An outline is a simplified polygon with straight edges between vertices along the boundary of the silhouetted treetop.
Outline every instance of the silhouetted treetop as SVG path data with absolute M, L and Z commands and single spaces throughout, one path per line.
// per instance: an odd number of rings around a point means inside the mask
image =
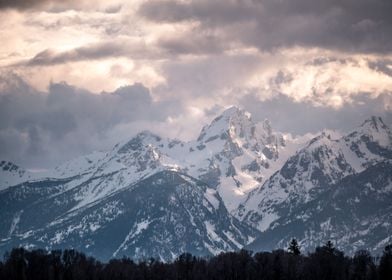
M 335 248 L 331 241 L 305 256 L 300 254 L 298 242 L 293 238 L 289 245 L 288 252 L 281 250 L 253 253 L 245 250 L 223 253 L 213 257 L 200 258 L 187 253 L 178 256 L 173 262 L 165 263 L 153 258 L 136 262 L 126 257 L 111 260 L 107 263 L 102 263 L 93 258 L 74 250 L 57 250 L 48 252 L 43 250 L 35 250 L 31 251 L 21 248 L 14 249 L 5 255 L 3 262 L 0 262 L 0 280 L 108 280 L 154 280 L 175 279 L 204 280 L 208 279 L 217 280 L 251 280 L 255 279 L 276 280 L 325 280 L 392 280 L 392 245 L 386 246 L 379 264 L 375 263 L 374 259 L 368 251 L 359 249 L 353 257 L 344 256 L 344 253 Z

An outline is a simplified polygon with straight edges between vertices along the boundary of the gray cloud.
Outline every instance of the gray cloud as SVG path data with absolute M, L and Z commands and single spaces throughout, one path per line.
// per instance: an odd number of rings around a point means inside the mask
M 71 51 L 58 52 L 48 49 L 36 54 L 32 59 L 16 64 L 19 65 L 36 66 L 61 64 L 71 62 L 90 60 L 95 60 L 107 58 L 120 57 L 126 56 L 132 59 L 139 59 L 149 57 L 149 59 L 153 59 L 154 55 L 153 53 L 147 54 L 148 51 L 143 44 L 130 44 L 126 42 L 104 42 L 81 47 L 70 50 Z
M 272 123 L 273 127 L 281 131 L 288 132 L 299 135 L 310 132 L 314 133 L 324 129 L 334 129 L 344 131 L 348 131 L 360 125 L 366 119 L 372 116 L 381 116 L 387 125 L 392 126 L 392 111 L 384 108 L 385 103 L 390 103 L 392 98 L 392 94 L 380 96 L 376 99 L 372 99 L 366 94 L 355 96 L 353 104 L 348 104 L 342 108 L 338 109 L 316 106 L 309 102 L 296 102 L 287 96 L 282 94 L 278 94 L 274 97 L 268 100 L 262 101 L 254 94 L 248 94 L 239 100 L 242 106 L 251 112 L 254 119 L 260 121 L 268 118 Z
M 150 60 L 166 58 L 183 54 L 187 54 L 190 52 L 200 54 L 218 54 L 225 50 L 224 42 L 217 36 L 213 34 L 207 34 L 203 33 L 193 35 L 189 34 L 190 40 L 184 40 L 180 37 L 161 38 L 158 42 L 158 48 L 151 46 L 147 46 L 142 42 L 130 42 L 126 41 L 102 42 L 95 44 L 88 45 L 80 47 L 67 51 L 60 52 L 50 49 L 44 50 L 38 53 L 31 59 L 19 62 L 10 66 L 46 66 L 55 65 L 73 62 L 120 57 L 125 57 L 136 60 L 142 59 L 146 59 Z
M 80 4 L 80 1 L 72 0 L 64 0 L 60 1 L 52 0 L 0 0 L 0 9 L 8 9 L 27 10 L 36 9 L 48 6 L 55 7 L 58 9 L 62 10 L 62 9 L 71 7 L 75 3 L 77 7 L 78 5 L 78 1 Z
M 188 119 L 186 106 L 189 105 L 189 97 L 177 95 L 165 98 L 161 101 L 154 101 L 149 90 L 141 84 L 137 84 L 121 87 L 114 91 L 95 94 L 87 90 L 72 86 L 64 82 L 50 84 L 47 92 L 38 92 L 16 75 L 2 75 L 0 81 L 0 158 L 8 159 L 27 167 L 47 168 L 80 155 L 101 149 L 109 149 L 118 141 L 128 139 L 141 130 L 154 130 L 158 127 L 158 133 L 167 128 L 167 118 L 185 120 L 174 124 L 176 129 L 193 131 L 204 124 Z M 260 100 L 256 88 L 253 93 L 237 95 L 238 105 L 251 112 L 255 120 L 271 119 L 274 128 L 284 132 L 299 134 L 318 131 L 325 128 L 347 130 L 359 125 L 361 121 L 372 115 L 381 115 L 390 126 L 392 123 L 391 108 L 385 108 L 385 104 L 391 104 L 392 94 L 384 94 L 373 100 L 368 94 L 361 94 L 355 97 L 353 102 L 339 109 L 316 106 L 310 102 L 296 102 L 288 96 L 281 94 L 264 101 Z M 212 119 L 222 108 L 216 105 L 205 111 L 205 117 Z M 292 79 L 280 71 L 271 83 L 283 83 Z
M 43 10 L 48 11 L 52 13 L 56 13 L 65 11 L 70 9 L 75 10 L 96 9 L 100 3 L 96 1 L 78 0 L 23 0 L 0 0 L 0 10 L 4 10 L 11 9 L 22 11 L 30 11 Z M 121 5 L 112 5 L 107 7 L 102 11 L 109 13 L 116 13 L 121 10 Z
M 5 9 L 9 8 L 22 9 L 20 10 L 41 6 L 51 1 L 49 0 L 31 0 L 27 1 L 23 0 L 0 0 L 0 9 Z
M 222 107 L 232 103 L 240 105 L 251 112 L 258 121 L 269 117 L 275 127 L 282 131 L 296 133 L 314 132 L 324 128 L 350 129 L 371 115 L 380 115 L 391 124 L 391 108 L 385 107 L 392 103 L 391 90 L 392 62 L 386 54 L 392 51 L 392 2 L 388 0 L 249 0 L 145 1 L 136 14 L 127 5 L 93 4 L 82 1 L 0 1 L 0 9 L 29 10 L 16 20 L 17 28 L 13 32 L 11 14 L 1 22 L 10 22 L 10 33 L 17 34 L 15 41 L 11 35 L 9 42 L 25 42 L 7 49 L 21 53 L 13 58 L 2 57 L 4 65 L 13 64 L 6 69 L 13 69 L 42 88 L 51 77 L 56 80 L 65 80 L 94 89 L 104 86 L 108 88 L 125 80 L 140 80 L 153 87 L 154 99 L 148 89 L 141 84 L 122 87 L 112 92 L 96 93 L 64 83 L 51 83 L 46 91 L 40 93 L 16 75 L 0 75 L 0 158 L 8 158 L 29 167 L 47 167 L 96 149 L 109 148 L 123 137 L 130 137 L 142 129 L 161 131 L 171 128 L 194 131 L 200 119 L 212 118 Z M 59 48 L 74 44 L 84 33 L 96 43 L 65 51 L 55 50 L 57 42 L 61 42 Z M 99 67 L 108 67 L 104 73 L 94 71 L 99 59 L 106 59 Z M 67 8 L 86 9 L 62 14 L 52 13 Z M 31 55 L 31 59 L 14 64 L 17 58 Z M 47 10 L 51 13 L 29 13 L 31 9 Z M 373 53 L 378 56 L 359 56 L 355 53 Z M 64 44 L 62 31 L 71 39 Z M 299 49 L 277 50 L 294 46 L 304 47 Z M 320 47 L 327 50 L 308 51 L 312 47 Z M 36 54 L 28 51 L 36 50 L 40 46 L 42 51 Z M 339 106 L 331 107 L 334 97 Z M 198 109 L 207 109 L 201 117 Z M 170 23 L 157 27 L 154 23 Z M 83 70 L 83 75 L 75 78 Z M 42 40 L 51 38 L 48 43 Z
M 162 67 L 167 79 L 167 84 L 172 87 L 167 88 L 165 84 L 163 91 L 174 91 L 179 95 L 183 97 L 187 97 L 191 96 L 195 98 L 205 96 L 215 96 L 222 92 L 222 89 L 227 92 L 228 88 L 235 87 L 257 70 L 260 65 L 260 58 L 253 55 L 241 55 L 227 56 L 223 55 L 212 55 L 190 61 L 186 60 L 175 60 L 164 63 Z
M 224 41 L 218 35 L 208 31 L 195 28 L 190 32 L 173 37 L 165 38 L 161 38 L 158 42 L 158 46 L 166 51 L 170 54 L 177 55 L 192 53 L 193 54 L 218 54 L 223 52 L 227 47 Z M 183 38 L 187 38 L 186 40 Z
M 319 1 L 303 0 L 287 0 L 279 1 L 271 0 L 249 1 L 213 1 L 201 0 L 188 2 L 163 1 L 148 1 L 141 6 L 139 14 L 152 21 L 163 22 L 197 21 L 201 24 L 199 28 L 203 30 L 218 30 L 224 34 L 227 41 L 239 42 L 247 46 L 254 46 L 264 51 L 283 47 L 302 46 L 344 50 L 350 52 L 361 52 L 392 53 L 392 39 L 389 35 L 392 31 L 392 19 L 390 15 L 392 8 L 392 2 L 388 0 L 352 0 L 334 1 L 326 0 Z
M 95 59 L 107 57 L 114 57 L 119 56 L 124 54 L 124 49 L 120 45 L 114 44 L 98 44 L 100 45 L 89 47 L 83 47 L 75 49 L 71 51 L 62 52 L 58 53 L 52 50 L 45 50 L 39 53 L 33 58 L 28 62 L 28 65 L 46 65 L 61 64 L 67 62 L 79 61 L 84 60 Z
M 370 68 L 383 73 L 387 75 L 392 77 L 392 60 L 384 59 L 386 60 L 369 61 L 368 64 Z
M 105 9 L 105 12 L 109 14 L 115 14 L 120 12 L 122 8 L 122 5 L 118 4 L 117 5 L 113 5 L 109 6 Z
M 180 103 L 175 101 L 169 102 L 154 102 L 148 89 L 141 84 L 136 84 L 119 88 L 115 92 L 97 94 L 62 83 L 51 83 L 47 92 L 37 92 L 17 76 L 13 75 L 6 78 L 8 82 L 1 87 L 0 96 L 0 157 L 15 161 L 25 166 L 44 167 L 50 166 L 97 149 L 109 148 L 124 137 L 130 137 L 139 131 L 120 131 L 120 135 L 116 135 L 116 139 L 111 139 L 111 133 L 120 126 L 143 121 L 146 125 L 138 130 L 150 129 L 147 122 L 164 122 L 168 116 L 173 116 L 182 112 Z M 15 79 L 11 84 L 10 79 Z

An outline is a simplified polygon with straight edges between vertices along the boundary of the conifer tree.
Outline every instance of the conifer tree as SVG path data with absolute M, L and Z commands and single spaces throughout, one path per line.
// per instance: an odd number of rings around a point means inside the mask
M 333 253 L 335 249 L 333 245 L 332 241 L 328 240 L 324 246 L 323 246 L 326 250 L 328 253 Z
M 299 255 L 301 254 L 300 249 L 300 247 L 296 239 L 294 237 L 289 244 L 288 251 L 288 252 L 293 254 L 295 255 Z

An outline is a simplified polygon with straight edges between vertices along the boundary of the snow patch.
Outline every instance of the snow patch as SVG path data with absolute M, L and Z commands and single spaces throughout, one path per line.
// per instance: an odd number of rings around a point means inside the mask
M 113 255 L 111 256 L 116 257 L 118 253 L 122 250 L 126 250 L 128 248 L 127 243 L 129 242 L 135 237 L 140 234 L 143 230 L 147 229 L 150 224 L 153 221 L 145 220 L 134 225 L 132 229 L 128 234 L 124 240 L 113 254 Z

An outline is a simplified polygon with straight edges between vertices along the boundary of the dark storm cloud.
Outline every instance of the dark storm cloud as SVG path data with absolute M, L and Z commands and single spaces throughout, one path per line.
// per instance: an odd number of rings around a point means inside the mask
M 310 132 L 316 133 L 323 129 L 335 129 L 343 131 L 347 131 L 353 129 L 361 124 L 366 119 L 372 116 L 381 116 L 386 124 L 392 127 L 392 111 L 388 110 L 384 108 L 385 104 L 391 102 L 392 95 L 382 95 L 377 98 L 372 99 L 366 94 L 356 96 L 352 103 L 338 109 L 316 106 L 309 102 L 297 102 L 285 95 L 281 94 L 277 94 L 274 98 L 263 101 L 253 94 L 245 95 L 240 101 L 240 104 L 252 114 L 253 119 L 260 121 L 265 119 L 269 119 L 275 129 L 299 135 Z
M 32 58 L 27 64 L 32 66 L 39 65 L 51 65 L 84 60 L 97 59 L 108 57 L 114 57 L 123 55 L 125 50 L 122 46 L 115 44 L 98 44 L 100 45 L 89 47 L 83 47 L 75 49 L 70 51 L 62 52 L 56 52 L 52 50 L 45 50 L 39 53 Z
M 64 83 L 52 83 L 49 87 L 48 92 L 37 92 L 15 75 L 0 78 L 7 83 L 0 83 L 0 157 L 12 160 L 26 166 L 45 167 L 92 151 L 101 148 L 109 148 L 115 144 L 108 139 L 111 133 L 117 126 L 142 121 L 164 121 L 176 107 L 176 112 L 181 113 L 181 107 L 178 102 L 165 103 L 153 101 L 149 90 L 141 84 L 136 84 L 122 87 L 111 93 L 94 94 L 86 90 L 77 88 Z M 130 137 L 138 131 L 122 131 L 120 136 Z M 149 129 L 147 126 L 142 129 Z M 122 139 L 115 139 L 116 142 Z
M 162 58 L 162 54 L 168 56 L 186 54 L 190 52 L 200 54 L 218 54 L 225 50 L 225 43 L 216 34 L 212 34 L 208 32 L 196 32 L 193 34 L 188 34 L 189 38 L 185 40 L 181 37 L 172 37 L 162 38 L 158 41 L 159 49 L 152 46 L 147 46 L 142 42 L 129 42 L 125 41 L 105 42 L 83 46 L 71 50 L 60 52 L 50 49 L 44 50 L 38 53 L 31 59 L 17 63 L 11 66 L 37 66 L 54 65 L 80 61 L 106 59 L 106 58 L 125 57 L 136 60 L 141 59 L 147 59 L 152 60 Z
M 206 31 L 195 28 L 192 32 L 178 36 L 175 37 L 163 38 L 158 41 L 159 46 L 170 54 L 178 55 L 191 53 L 194 54 L 219 54 L 223 52 L 227 47 L 224 41 L 216 34 Z M 185 36 L 187 39 L 183 40 Z
M 201 0 L 188 2 L 163 1 L 150 1 L 143 4 L 139 10 L 139 14 L 152 21 L 161 22 L 197 21 L 201 24 L 199 28 L 203 30 L 218 30 L 224 34 L 227 41 L 236 41 L 248 46 L 254 46 L 262 50 L 271 50 L 282 47 L 300 46 L 311 47 L 318 47 L 341 50 L 351 52 L 361 52 L 392 53 L 392 16 L 392 1 L 386 0 L 323 0 L 319 1 L 305 0 L 285 0 L 279 1 L 273 0 L 213 1 Z
M 10 9 L 27 10 L 41 8 L 46 6 L 47 5 L 57 6 L 62 8 L 66 7 L 71 4 L 79 2 L 75 0 L 64 0 L 60 1 L 52 0 L 0 0 L 0 10 L 3 9 Z
M 37 54 L 31 59 L 26 62 L 19 63 L 18 65 L 40 66 L 43 65 L 52 65 L 88 60 L 95 60 L 109 58 L 126 56 L 130 58 L 137 59 L 143 58 L 147 55 L 145 47 L 139 44 L 130 44 L 123 42 L 104 42 L 96 44 L 85 46 L 62 52 L 58 52 L 48 49 Z M 149 58 L 154 59 L 151 55 Z
M 0 9 L 5 9 L 10 8 L 19 9 L 24 10 L 22 9 L 27 9 L 40 6 L 49 2 L 51 1 L 49 0 L 0 0 Z
M 201 1 L 180 2 L 176 1 L 150 1 L 143 4 L 139 10 L 139 14 L 151 20 L 161 22 L 198 21 L 205 23 L 212 24 L 233 23 L 241 21 L 248 21 L 253 19 L 248 16 L 254 17 L 259 14 L 261 7 L 258 3 L 254 2 L 253 3 L 244 1 L 225 1 L 221 0 L 215 1 L 199 0 Z

